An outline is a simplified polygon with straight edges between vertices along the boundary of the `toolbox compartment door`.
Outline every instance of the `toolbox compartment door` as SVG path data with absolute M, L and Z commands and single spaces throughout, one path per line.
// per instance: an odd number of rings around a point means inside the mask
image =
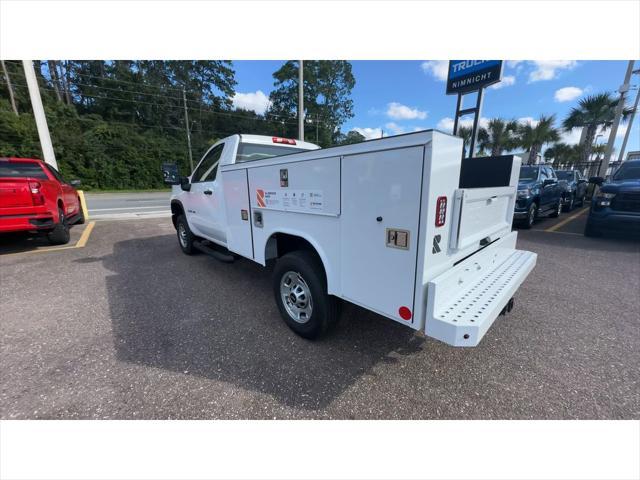
M 253 235 L 250 217 L 250 213 L 248 183 L 248 174 L 246 168 L 241 170 L 223 171 L 225 206 L 226 211 L 227 229 L 226 233 L 228 250 L 250 259 L 254 259 L 253 244 Z
M 370 152 L 343 157 L 341 168 L 341 197 L 342 215 L 340 239 L 341 255 L 341 286 L 343 298 L 405 324 L 413 324 L 414 300 L 420 209 L 424 147 L 417 146 L 399 149 Z

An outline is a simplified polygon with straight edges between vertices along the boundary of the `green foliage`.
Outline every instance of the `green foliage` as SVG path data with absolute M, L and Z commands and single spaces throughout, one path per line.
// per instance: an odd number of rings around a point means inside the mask
M 335 140 L 335 144 L 340 145 L 346 145 L 360 143 L 366 140 L 364 136 L 355 130 L 351 130 L 346 135 L 340 132 L 338 134 Z
M 547 116 L 542 115 L 535 125 L 531 122 L 518 125 L 516 132 L 517 136 L 516 143 L 530 152 L 529 156 L 528 163 L 533 163 L 537 155 L 545 144 L 558 141 L 560 137 L 558 130 L 554 127 L 555 119 L 555 115 Z
M 346 120 L 353 117 L 353 102 L 349 97 L 355 85 L 355 81 L 349 61 L 304 61 L 303 67 L 304 85 L 304 100 L 305 116 L 310 122 L 305 125 L 305 138 L 315 139 L 317 132 L 318 144 L 324 147 L 337 143 L 340 135 L 339 128 Z M 275 89 L 269 94 L 272 105 L 267 116 L 277 122 L 292 120 L 287 123 L 281 123 L 282 135 L 297 138 L 298 68 L 298 61 L 289 61 L 273 74 L 275 80 L 274 85 Z
M 492 156 L 500 155 L 505 151 L 511 150 L 518 145 L 516 133 L 519 124 L 514 120 L 506 120 L 498 118 L 494 118 L 488 121 L 487 128 L 480 128 L 478 132 L 478 143 L 481 150 L 490 152 Z
M 297 62 L 288 62 L 274 74 L 277 89 L 273 92 L 279 113 L 270 112 L 265 116 L 246 110 L 233 110 L 231 103 L 236 83 L 231 61 L 180 61 L 134 60 L 99 61 L 47 60 L 34 63 L 57 161 L 63 175 L 70 179 L 80 179 L 84 188 L 115 189 L 145 189 L 163 187 L 160 165 L 165 162 L 177 162 L 181 173 L 187 175 L 190 171 L 184 109 L 184 97 L 187 103 L 194 165 L 211 144 L 221 138 L 237 133 L 297 137 Z M 330 145 L 339 142 L 354 143 L 364 139 L 354 132 L 343 136 L 338 129 L 344 120 L 352 116 L 352 102 L 348 97 L 355 82 L 348 62 L 305 62 L 306 105 L 311 123 L 307 124 L 307 139 L 314 141 L 317 132 L 321 144 Z M 0 79 L 0 156 L 42 157 L 24 72 L 21 62 L 5 60 L 19 115 L 15 115 L 10 106 L 8 85 L 4 77 Z

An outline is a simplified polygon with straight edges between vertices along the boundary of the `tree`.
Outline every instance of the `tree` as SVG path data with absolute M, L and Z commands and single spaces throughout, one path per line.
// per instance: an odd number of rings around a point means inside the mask
M 544 157 L 547 162 L 553 162 L 553 167 L 566 167 L 580 163 L 582 155 L 582 146 L 575 144 L 571 145 L 561 142 L 557 142 L 545 150 Z
M 518 144 L 530 152 L 527 164 L 535 163 L 535 158 L 546 143 L 557 142 L 560 138 L 558 131 L 554 126 L 555 120 L 555 115 L 547 116 L 542 115 L 535 126 L 530 122 L 518 125 L 517 132 L 518 137 L 517 140 Z
M 353 116 L 353 102 L 350 97 L 355 81 L 350 63 L 346 61 L 313 61 L 304 61 L 304 102 L 305 114 L 318 123 L 318 143 L 322 146 L 330 146 L 338 138 L 340 125 Z M 298 61 L 289 61 L 273 74 L 275 87 L 269 96 L 272 103 L 267 115 L 276 125 L 280 125 L 286 136 L 297 137 L 296 123 L 298 96 Z
M 500 155 L 505 151 L 512 150 L 517 144 L 515 133 L 516 133 L 518 125 L 515 120 L 505 120 L 498 118 L 494 118 L 488 121 L 487 128 L 481 128 L 478 133 L 478 143 L 481 150 L 489 151 L 492 156 Z
M 599 94 L 588 96 L 581 99 L 578 103 L 578 107 L 574 107 L 563 121 L 562 126 L 565 131 L 569 132 L 575 128 L 586 128 L 581 160 L 587 163 L 593 149 L 593 144 L 598 128 L 604 129 L 612 125 L 615 115 L 615 110 L 619 100 L 609 93 L 599 93 Z M 623 119 L 633 111 L 626 107 L 623 111 Z
M 346 145 L 360 143 L 366 140 L 364 136 L 355 130 L 351 130 L 345 135 L 340 132 L 336 138 L 336 145 Z
M 459 126 L 458 129 L 457 136 L 463 139 L 463 158 L 467 157 L 467 149 L 470 144 L 472 133 L 472 128 L 465 126 Z

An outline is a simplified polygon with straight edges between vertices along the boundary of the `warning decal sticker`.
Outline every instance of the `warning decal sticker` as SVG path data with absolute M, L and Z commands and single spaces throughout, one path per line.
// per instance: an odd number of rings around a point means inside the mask
M 310 212 L 316 211 L 320 212 L 324 210 L 323 190 L 294 190 L 286 189 L 268 190 L 256 189 L 258 207 L 289 211 Z

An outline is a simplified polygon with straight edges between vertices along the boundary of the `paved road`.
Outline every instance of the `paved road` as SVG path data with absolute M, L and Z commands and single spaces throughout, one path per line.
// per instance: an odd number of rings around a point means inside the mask
M 158 217 L 167 216 L 170 210 L 169 205 L 170 192 L 143 192 L 139 193 L 86 193 L 85 196 L 89 213 L 91 219 L 99 220 L 112 219 L 110 220 L 145 217 Z
M 227 265 L 203 255 L 185 256 L 180 251 L 169 219 L 97 223 L 86 248 L 0 256 L 0 291 L 1 333 L 0 418 L 14 418 L 218 418 L 547 419 L 634 419 L 640 417 L 640 301 L 640 245 L 635 241 L 584 238 L 569 231 L 580 216 L 556 231 L 546 231 L 559 221 L 543 220 L 532 231 L 520 231 L 519 247 L 539 253 L 538 265 L 517 294 L 515 311 L 496 322 L 476 349 L 454 349 L 360 308 L 346 304 L 338 327 L 322 341 L 310 342 L 297 337 L 282 323 L 272 297 L 270 272 L 244 259 Z

